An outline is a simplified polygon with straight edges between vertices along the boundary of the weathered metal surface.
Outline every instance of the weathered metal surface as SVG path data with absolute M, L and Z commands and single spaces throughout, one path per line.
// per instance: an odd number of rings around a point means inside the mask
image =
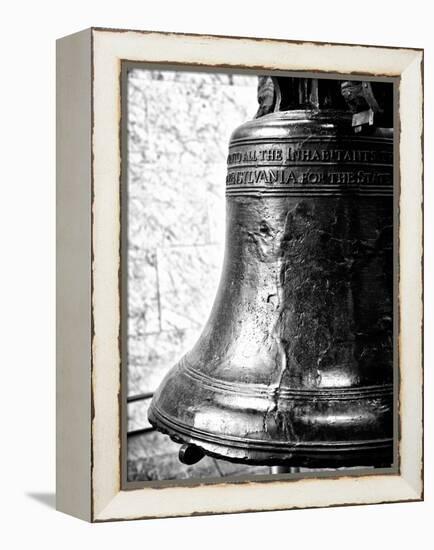
M 268 114 L 239 127 L 232 135 L 228 156 L 226 253 L 220 287 L 209 320 L 198 342 L 166 376 L 155 395 L 148 415 L 151 423 L 178 442 L 199 446 L 208 454 L 237 462 L 300 467 L 383 466 L 392 464 L 393 406 L 392 330 L 393 322 L 393 196 L 392 138 L 353 133 L 351 112 L 322 105 L 317 86 L 310 81 L 304 88 L 310 101 L 317 101 L 316 109 L 295 109 Z

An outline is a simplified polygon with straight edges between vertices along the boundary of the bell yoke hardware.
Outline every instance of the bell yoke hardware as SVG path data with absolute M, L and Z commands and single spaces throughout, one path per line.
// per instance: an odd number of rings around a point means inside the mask
M 393 461 L 393 142 L 390 109 L 385 107 L 392 104 L 391 85 L 318 79 L 261 76 L 259 83 L 260 108 L 255 119 L 238 127 L 230 138 L 226 186 L 227 216 L 225 257 L 219 289 L 208 321 L 196 345 L 169 371 L 153 397 L 148 420 L 159 430 L 183 445 L 179 458 L 190 465 L 205 454 L 236 462 L 294 467 L 390 466 Z M 371 110 L 374 115 L 366 121 L 357 114 Z

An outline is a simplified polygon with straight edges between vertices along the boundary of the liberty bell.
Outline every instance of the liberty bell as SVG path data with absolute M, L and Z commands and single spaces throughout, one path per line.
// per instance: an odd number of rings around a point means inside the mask
M 358 466 L 390 466 L 393 462 L 393 92 L 391 84 L 288 77 L 260 77 L 259 110 L 255 119 L 238 127 L 230 138 L 226 187 L 226 243 L 224 263 L 219 288 L 210 316 L 197 343 L 167 374 L 154 396 L 148 414 L 153 426 L 183 445 L 179 456 L 184 463 L 194 463 L 205 454 L 235 462 L 292 467 L 331 468 Z

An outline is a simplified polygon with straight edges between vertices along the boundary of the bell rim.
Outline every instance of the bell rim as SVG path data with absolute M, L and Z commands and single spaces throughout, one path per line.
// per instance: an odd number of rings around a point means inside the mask
M 176 443 L 194 445 L 201 448 L 205 454 L 214 458 L 236 463 L 273 466 L 278 465 L 313 468 L 346 467 L 393 467 L 393 438 L 388 438 L 346 442 L 286 442 L 250 440 L 246 446 L 246 439 L 239 438 L 238 445 L 233 441 L 234 437 L 226 435 L 223 437 L 194 428 L 167 416 L 152 403 L 148 413 L 148 419 L 151 425 L 159 431 L 167 435 Z

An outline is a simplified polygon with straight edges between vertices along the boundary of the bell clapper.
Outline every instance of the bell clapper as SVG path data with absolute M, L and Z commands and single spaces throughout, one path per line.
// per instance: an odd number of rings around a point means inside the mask
M 180 447 L 179 453 L 179 459 L 183 464 L 188 465 L 192 465 L 197 463 L 203 458 L 205 454 L 202 448 L 197 446 L 193 444 L 185 444 Z

